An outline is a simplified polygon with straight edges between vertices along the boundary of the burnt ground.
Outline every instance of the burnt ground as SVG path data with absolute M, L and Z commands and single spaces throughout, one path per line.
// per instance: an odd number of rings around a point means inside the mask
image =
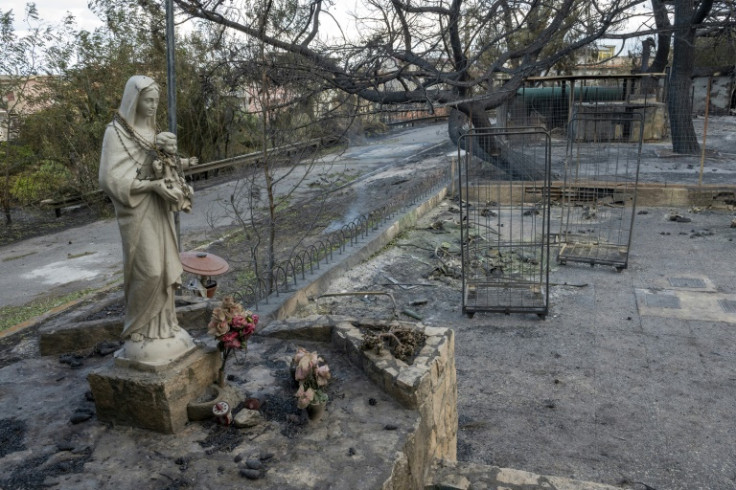
M 420 318 L 425 324 L 455 328 L 460 420 L 457 457 L 463 460 L 620 485 L 625 488 L 645 488 L 633 482 L 643 482 L 656 489 L 736 488 L 736 468 L 730 455 L 735 452 L 732 422 L 734 399 L 734 317 L 715 303 L 736 304 L 736 287 L 730 267 L 736 230 L 729 227 L 733 211 L 677 209 L 689 222 L 667 219 L 673 209 L 651 208 L 637 218 L 629 267 L 620 273 L 606 267 L 552 265 L 549 315 L 542 321 L 535 315 L 478 313 L 471 319 L 462 314 L 459 250 L 455 237 L 458 213 L 449 210 L 457 204 L 445 203 L 438 214 L 398 239 L 378 257 L 350 271 L 332 287 L 331 292 L 381 291 L 392 294 L 396 307 L 386 295 L 317 298 L 299 314 L 332 313 L 371 317 Z M 31 331 L 3 349 L 11 357 L 31 355 Z M 707 286 L 705 292 L 674 287 L 674 279 L 701 279 Z M 651 296 L 660 294 L 681 298 L 681 308 L 657 307 Z M 660 160 L 668 172 L 676 170 L 681 160 Z M 15 444 L 12 434 L 21 429 L 8 426 L 8 443 Z M 731 171 L 730 164 L 724 160 L 717 173 Z M 697 182 L 697 169 L 690 172 Z M 443 222 L 441 230 L 432 224 Z
M 250 340 L 247 354 L 240 352 L 227 361 L 228 384 L 241 394 L 259 401 L 260 422 L 249 428 L 223 427 L 210 420 L 189 424 L 175 435 L 154 433 L 146 430 L 111 426 L 96 420 L 93 400 L 85 377 L 92 371 L 110 363 L 111 353 L 73 356 L 29 356 L 20 361 L 1 366 L 3 396 L 0 400 L 5 415 L 0 419 L 0 457 L 4 471 L 0 475 L 0 489 L 64 488 L 69 489 L 117 488 L 123 489 L 236 488 L 300 489 L 305 488 L 377 488 L 388 475 L 389 461 L 417 420 L 415 412 L 405 409 L 365 377 L 360 368 L 353 365 L 345 352 L 325 344 L 302 340 L 298 342 L 254 336 Z M 306 414 L 296 406 L 295 389 L 290 379 L 289 362 L 298 345 L 319 352 L 329 363 L 332 375 L 326 418 L 318 423 L 310 423 Z M 242 403 L 233 408 L 236 415 L 246 406 Z M 2 348 L 23 348 L 24 339 L 15 345 Z
M 736 301 L 736 283 L 725 265 L 731 263 L 736 229 L 730 227 L 733 210 L 678 210 L 678 214 L 688 220 L 672 220 L 672 209 L 644 208 L 637 213 L 629 266 L 620 272 L 609 266 L 551 264 L 549 312 L 544 321 L 535 314 L 477 313 L 471 318 L 463 314 L 458 203 L 446 200 L 411 230 L 399 236 L 387 249 L 334 282 L 326 294 L 312 299 L 298 314 L 348 314 L 356 317 L 418 319 L 428 325 L 455 329 L 459 406 L 458 460 L 611 484 L 634 489 L 649 488 L 675 490 L 736 488 L 736 464 L 731 456 L 736 449 L 732 423 L 736 394 L 735 313 L 726 313 L 716 302 Z M 706 285 L 704 290 L 681 288 L 699 281 Z M 663 300 L 677 297 L 678 308 L 669 307 Z
M 347 314 L 355 317 L 417 319 L 428 325 L 455 329 L 459 407 L 458 460 L 606 483 L 639 490 L 642 482 L 657 490 L 721 489 L 736 488 L 736 467 L 731 456 L 736 450 L 731 423 L 736 402 L 734 353 L 736 314 L 722 311 L 717 304 L 736 304 L 736 283 L 730 271 L 736 228 L 731 228 L 732 210 L 676 210 L 685 220 L 671 220 L 672 209 L 644 208 L 637 215 L 629 267 L 620 272 L 605 266 L 551 264 L 550 310 L 545 320 L 531 314 L 476 313 L 472 319 L 462 313 L 458 202 L 447 200 L 368 262 L 346 272 L 323 296 L 314 299 L 297 314 Z M 33 329 L 2 339 L 3 367 L 34 356 Z M 24 428 L 6 421 L 2 428 L 3 447 L 22 449 Z M 100 361 L 96 355 L 88 358 L 39 360 L 75 372 Z M 80 469 L 61 461 L 47 460 L 48 475 L 68 475 Z M 213 428 L 200 439 L 226 449 L 233 441 Z M 80 417 L 88 415 L 89 403 L 78 389 L 71 403 Z M 84 464 L 88 446 L 76 440 L 72 446 L 74 464 Z M 685 279 L 702 281 L 706 289 L 675 287 Z M 287 407 L 270 415 L 275 421 L 289 416 Z M 293 437 L 299 425 L 285 425 L 284 437 Z M 663 307 L 671 297 L 678 297 L 680 308 Z M 59 374 L 59 384 L 72 383 L 70 375 Z M 34 475 L 20 473 L 12 476 L 17 482 Z M 185 468 L 195 461 L 177 461 L 172 462 Z M 273 399 L 270 408 L 278 408 L 279 400 Z M 339 293 L 356 293 L 349 296 L 330 296 Z M 60 449 L 70 444 L 61 439 Z M 74 369 L 75 360 L 83 365 Z

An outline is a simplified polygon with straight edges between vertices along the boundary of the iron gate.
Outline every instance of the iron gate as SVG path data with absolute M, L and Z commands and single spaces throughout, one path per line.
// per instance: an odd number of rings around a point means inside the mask
M 551 141 L 548 132 L 538 128 L 520 128 L 469 132 L 460 138 L 458 146 L 458 163 L 461 217 L 463 312 L 472 317 L 476 312 L 535 313 L 543 318 L 547 316 L 549 303 L 550 185 Z M 474 156 L 475 147 L 483 150 L 483 159 Z M 522 180 L 525 173 L 528 180 Z
M 642 114 L 627 112 L 600 112 L 582 113 L 578 112 L 572 119 L 569 127 L 564 179 L 561 198 L 560 249 L 557 258 L 558 263 L 579 262 L 614 266 L 619 272 L 627 267 L 635 213 L 637 189 L 644 123 Z

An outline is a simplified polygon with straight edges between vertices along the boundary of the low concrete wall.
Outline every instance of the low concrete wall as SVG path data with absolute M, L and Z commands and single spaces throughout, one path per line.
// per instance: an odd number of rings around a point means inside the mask
M 699 185 L 684 185 L 640 182 L 636 188 L 637 206 L 661 207 L 666 206 L 697 206 L 721 209 L 731 209 L 736 203 L 736 185 L 729 184 L 715 185 L 709 184 Z M 471 201 L 490 198 L 503 203 L 517 204 L 523 202 L 533 202 L 540 199 L 544 194 L 544 181 L 530 181 L 501 186 L 496 182 L 490 182 L 486 185 L 471 186 L 467 190 L 466 200 Z M 615 192 L 619 189 L 627 190 L 625 185 L 619 183 L 602 181 L 587 181 L 570 185 L 568 189 L 585 190 L 591 193 L 602 190 L 611 190 Z M 563 181 L 552 181 L 550 193 L 553 201 L 561 201 L 563 193 L 568 192 Z
M 432 466 L 439 460 L 454 461 L 456 457 L 458 423 L 457 402 L 457 383 L 455 365 L 454 331 L 449 328 L 434 328 L 408 322 L 394 322 L 359 320 L 342 317 L 319 316 L 299 319 L 272 322 L 258 334 L 283 338 L 303 338 L 306 333 L 320 333 L 321 340 L 327 340 L 325 333 L 330 332 L 330 340 L 335 347 L 346 353 L 352 364 L 362 368 L 367 377 L 406 408 L 417 411 L 419 416 L 413 431 L 409 433 L 401 452 L 396 454 L 390 476 L 381 487 L 385 490 L 399 490 L 422 489 L 432 478 Z M 394 326 L 415 328 L 426 335 L 426 343 L 410 365 L 386 353 L 381 355 L 361 349 L 363 337 L 360 325 L 370 325 L 375 326 Z
M 72 314 L 59 316 L 41 327 L 39 331 L 39 347 L 41 355 L 45 356 L 76 352 L 90 351 L 102 342 L 119 341 L 123 328 L 124 319 L 122 315 L 92 320 L 84 320 L 89 316 L 100 311 L 113 304 L 123 301 L 122 293 L 112 295 L 97 303 L 92 303 L 76 310 Z M 180 326 L 191 333 L 205 330 L 210 314 L 208 300 L 192 297 L 176 297 L 186 305 L 176 307 L 177 318 Z

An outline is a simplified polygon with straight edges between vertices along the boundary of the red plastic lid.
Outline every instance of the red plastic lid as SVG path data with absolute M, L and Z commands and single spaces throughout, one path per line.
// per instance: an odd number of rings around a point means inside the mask
M 224 259 L 211 253 L 196 251 L 190 252 L 180 252 L 180 258 L 184 271 L 203 276 L 214 276 L 222 274 L 229 270 L 229 265 Z

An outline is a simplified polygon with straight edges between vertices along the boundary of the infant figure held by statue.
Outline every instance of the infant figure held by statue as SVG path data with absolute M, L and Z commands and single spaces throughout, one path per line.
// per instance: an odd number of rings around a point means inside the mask
M 163 180 L 167 188 L 171 189 L 177 187 L 181 192 L 181 198 L 175 203 L 170 204 L 170 211 L 183 211 L 189 213 L 192 207 L 193 188 L 187 184 L 183 171 L 198 164 L 197 157 L 183 158 L 178 155 L 177 148 L 177 139 L 175 134 L 168 132 L 161 132 L 155 136 L 156 150 L 150 152 L 138 174 L 139 180 Z

